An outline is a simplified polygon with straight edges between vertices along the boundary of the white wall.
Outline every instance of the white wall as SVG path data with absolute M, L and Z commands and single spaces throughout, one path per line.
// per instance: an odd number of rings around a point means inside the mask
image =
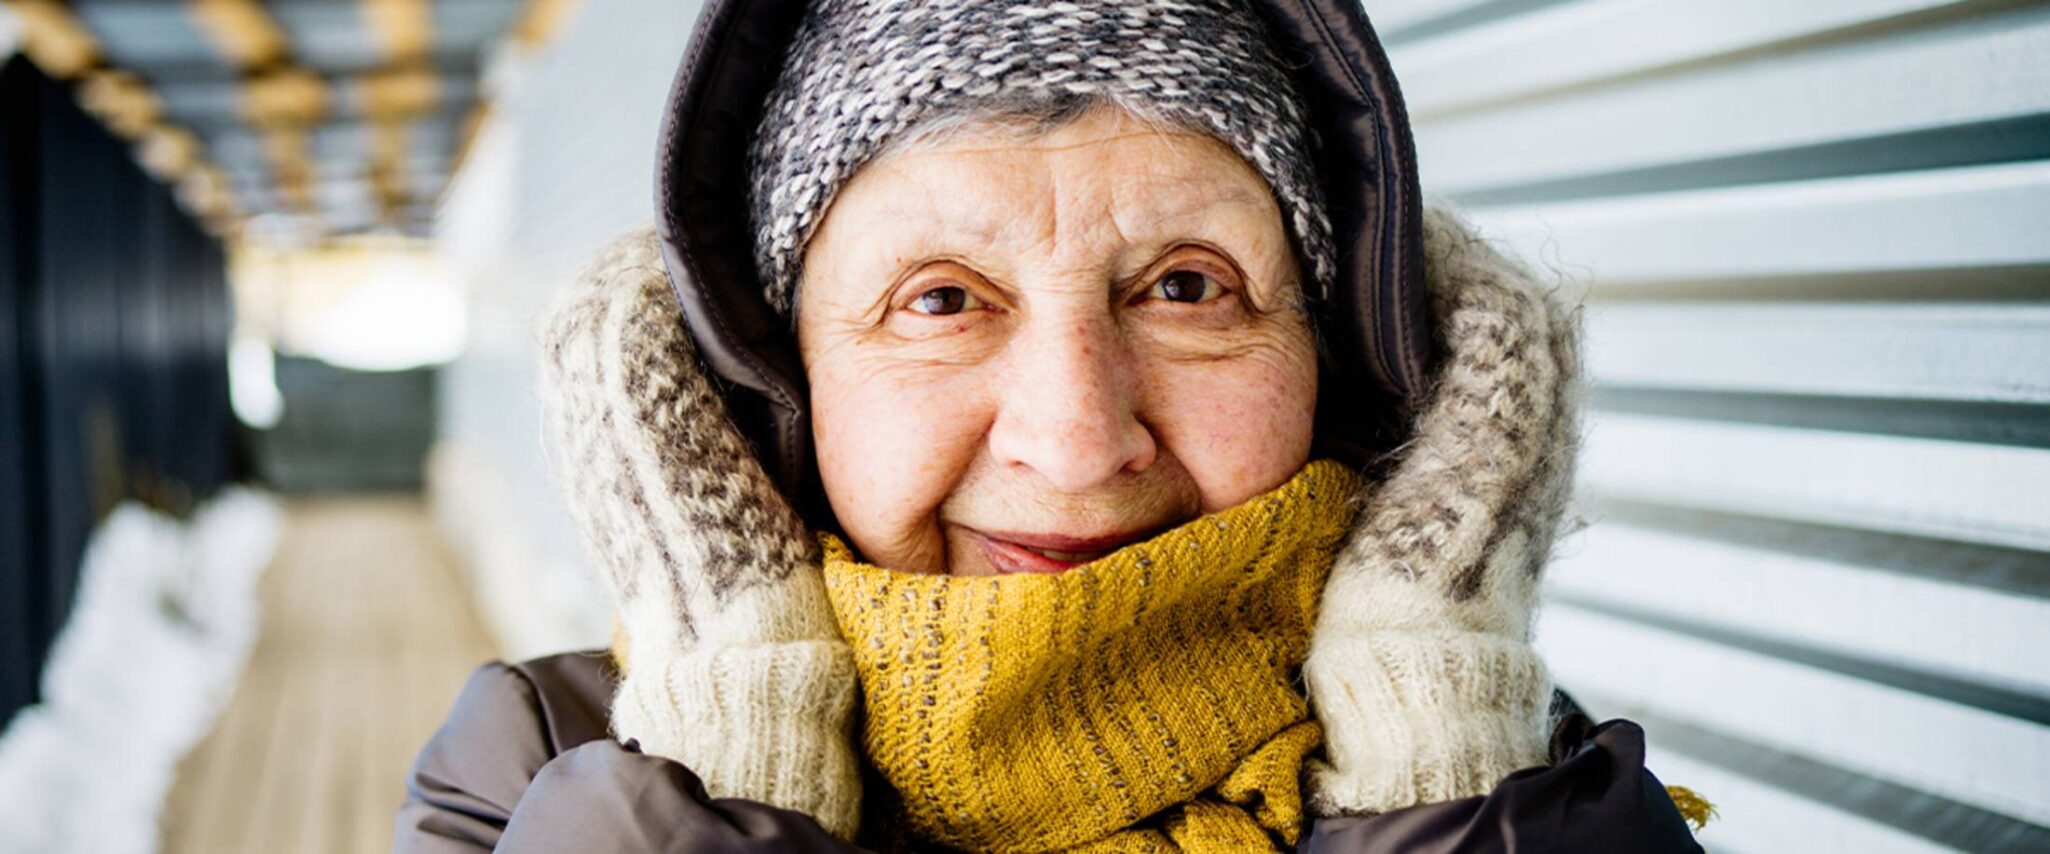
M 442 438 L 430 466 L 436 512 L 476 578 L 482 610 L 507 655 L 514 658 L 604 644 L 608 631 L 602 590 L 585 564 L 579 542 L 556 496 L 539 443 L 539 416 L 534 392 L 537 316 L 551 297 L 614 235 L 653 222 L 654 147 L 668 84 L 686 44 L 699 4 L 674 0 L 588 0 L 540 56 L 505 58 L 492 73 L 502 99 L 445 199 L 438 226 L 443 247 L 467 289 L 470 334 L 465 353 L 444 372 Z

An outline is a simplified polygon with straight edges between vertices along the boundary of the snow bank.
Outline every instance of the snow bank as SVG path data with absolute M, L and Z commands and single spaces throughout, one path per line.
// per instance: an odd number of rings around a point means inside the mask
M 268 494 L 237 487 L 223 492 L 183 523 L 130 502 L 117 507 L 94 533 L 84 553 L 79 593 L 42 673 L 43 703 L 20 711 L 0 736 L 0 852 L 155 852 L 159 843 L 159 816 L 180 760 L 208 733 L 233 692 L 260 630 L 257 581 L 275 552 L 283 524 L 281 505 Z

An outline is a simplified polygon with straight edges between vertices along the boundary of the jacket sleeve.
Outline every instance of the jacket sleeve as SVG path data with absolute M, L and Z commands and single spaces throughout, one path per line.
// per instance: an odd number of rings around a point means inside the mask
M 1298 850 L 1307 854 L 1446 854 L 1470 852 L 1693 852 L 1703 851 L 1661 783 L 1644 765 L 1644 733 L 1633 721 L 1613 720 L 1594 727 L 1577 714 L 1561 725 L 1554 741 L 1554 754 L 1565 753 L 1551 765 L 1511 773 L 1487 795 L 1405 808 L 1370 817 L 1327 818 L 1319 820 Z
M 491 851 L 532 778 L 552 756 L 533 683 L 507 665 L 493 662 L 476 670 L 464 685 L 447 719 L 417 755 L 407 777 L 407 798 L 397 815 L 393 850 L 401 854 L 470 854 Z
M 478 854 L 495 851 L 516 854 L 575 851 L 597 854 L 650 854 L 654 852 L 847 852 L 856 850 L 832 837 L 810 817 L 747 800 L 710 800 L 698 778 L 682 765 L 600 737 L 555 755 L 535 684 L 513 667 L 490 663 L 472 674 L 449 716 L 417 757 L 407 779 L 407 798 L 396 820 L 394 851 L 403 854 Z
M 709 854 L 832 853 L 859 851 L 834 837 L 807 815 L 744 799 L 710 799 L 700 779 L 681 763 L 641 753 L 608 739 L 577 746 L 546 764 L 511 817 L 496 850 L 508 854 L 551 854 L 566 851 L 644 854 L 659 852 L 705 852 Z

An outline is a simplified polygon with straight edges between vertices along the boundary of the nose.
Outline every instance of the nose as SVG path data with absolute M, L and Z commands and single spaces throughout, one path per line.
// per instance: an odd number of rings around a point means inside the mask
M 1001 378 L 1000 408 L 989 431 L 990 451 L 999 464 L 1029 468 L 1055 489 L 1067 493 L 1084 493 L 1127 471 L 1140 472 L 1152 464 L 1158 448 L 1151 432 L 1140 420 L 1134 406 L 1136 368 L 1109 318 L 1069 320 L 1024 332 L 1007 362 L 1007 376 Z

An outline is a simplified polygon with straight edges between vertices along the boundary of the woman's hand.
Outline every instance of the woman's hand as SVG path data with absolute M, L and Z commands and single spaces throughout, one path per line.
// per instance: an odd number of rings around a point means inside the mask
M 558 304 L 545 331 L 541 390 L 547 435 L 568 503 L 614 593 L 622 639 L 615 649 L 625 673 L 611 710 L 614 734 L 688 767 L 715 797 L 742 797 L 809 814 L 842 838 L 853 836 L 859 807 L 858 774 L 849 727 L 857 676 L 826 599 L 813 539 L 730 423 L 720 396 L 701 370 L 670 290 L 654 236 L 643 231 L 616 243 Z
M 1372 814 L 1486 793 L 1509 773 L 1544 762 L 1550 680 L 1528 641 L 1535 591 L 1559 528 L 1577 445 L 1578 314 L 1444 212 L 1432 210 L 1425 217 L 1426 266 L 1441 352 L 1433 381 L 1416 416 L 1416 439 L 1401 449 L 1379 485 L 1370 489 L 1352 537 L 1334 562 L 1305 669 L 1312 702 L 1326 728 L 1328 761 L 1312 769 L 1313 805 L 1324 815 Z

